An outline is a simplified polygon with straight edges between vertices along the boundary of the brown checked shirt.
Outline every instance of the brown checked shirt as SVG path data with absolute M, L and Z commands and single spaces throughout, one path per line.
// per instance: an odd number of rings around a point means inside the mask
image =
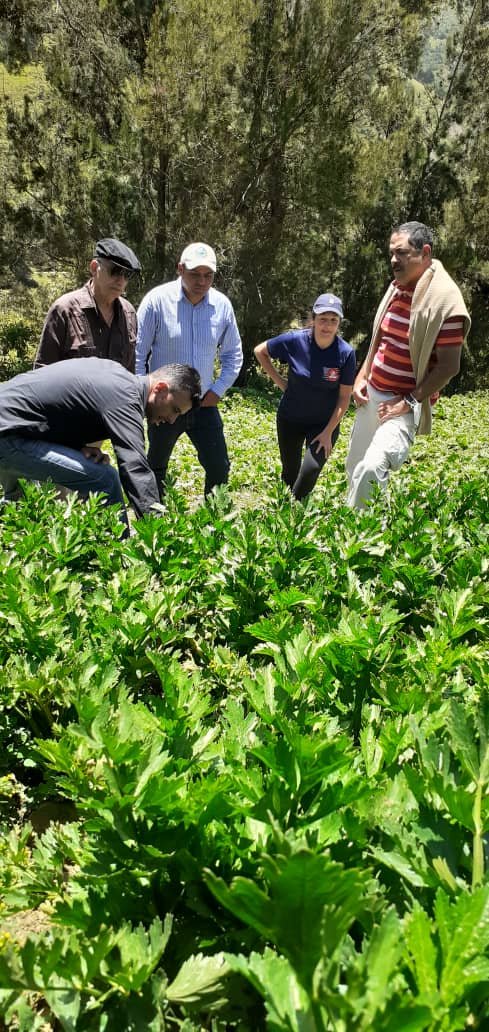
M 114 317 L 110 327 L 99 312 L 89 280 L 82 288 L 63 295 L 55 301 L 47 314 L 34 364 L 34 369 L 67 359 L 94 357 L 110 359 L 119 363 L 130 372 L 134 372 L 137 323 L 135 309 L 124 297 L 114 300 Z

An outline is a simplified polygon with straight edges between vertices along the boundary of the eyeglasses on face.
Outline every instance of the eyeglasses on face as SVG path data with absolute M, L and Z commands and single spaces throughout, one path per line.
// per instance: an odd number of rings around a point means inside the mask
M 112 278 L 116 278 L 123 277 L 128 281 L 136 274 L 136 270 L 131 270 L 116 263 L 111 262 L 107 262 L 105 265 L 106 270 Z

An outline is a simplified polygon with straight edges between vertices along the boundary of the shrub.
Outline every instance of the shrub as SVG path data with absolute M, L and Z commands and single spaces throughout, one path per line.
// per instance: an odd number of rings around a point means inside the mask
M 5 311 L 0 310 L 0 380 L 5 380 L 31 367 L 37 345 L 38 336 L 37 329 L 31 320 L 22 315 L 17 314 L 9 310 Z

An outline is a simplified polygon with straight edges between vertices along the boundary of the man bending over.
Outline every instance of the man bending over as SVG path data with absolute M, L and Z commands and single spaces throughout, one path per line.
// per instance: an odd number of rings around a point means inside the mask
M 155 476 L 149 466 L 145 451 L 144 416 L 150 425 L 170 424 L 199 404 L 201 386 L 198 371 L 187 365 L 167 365 L 145 376 L 136 376 L 111 360 L 86 357 L 73 362 L 61 362 L 19 375 L 0 385 L 0 480 L 7 500 L 15 496 L 19 478 L 59 484 L 85 496 L 92 492 L 104 494 L 108 504 L 119 505 L 123 522 L 128 526 L 122 491 L 123 487 L 138 517 L 150 512 L 159 497 Z M 111 439 L 118 465 L 118 471 L 108 464 L 100 450 L 89 446 L 88 441 Z

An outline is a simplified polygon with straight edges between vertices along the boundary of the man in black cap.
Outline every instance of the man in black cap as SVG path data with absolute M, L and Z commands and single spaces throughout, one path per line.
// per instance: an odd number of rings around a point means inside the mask
M 130 278 L 140 271 L 140 263 L 133 251 L 116 238 L 107 238 L 97 242 L 90 266 L 91 279 L 81 288 L 63 295 L 56 300 L 47 314 L 34 364 L 34 369 L 70 358 L 92 357 L 107 358 L 117 362 L 134 373 L 137 324 L 135 309 L 122 295 Z

